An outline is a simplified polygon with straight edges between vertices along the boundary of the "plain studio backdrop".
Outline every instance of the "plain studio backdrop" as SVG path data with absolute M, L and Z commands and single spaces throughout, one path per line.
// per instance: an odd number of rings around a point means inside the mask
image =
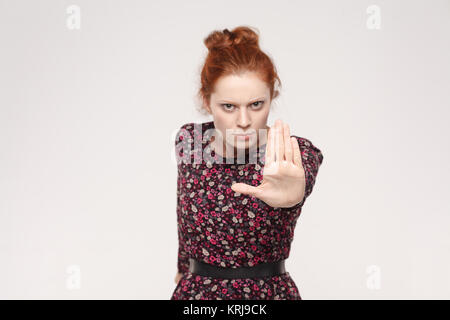
M 199 87 L 199 73 L 207 50 L 202 41 L 211 31 L 245 25 L 259 29 L 261 46 L 273 59 L 283 84 L 280 97 L 273 104 L 268 125 L 279 117 L 290 125 L 292 134 L 310 139 L 325 155 L 314 190 L 306 202 L 297 224 L 287 267 L 303 299 L 450 299 L 449 171 L 450 67 L 450 1 L 423 1 L 226 1 L 32 1 L 0 1 L 0 298 L 9 299 L 169 299 L 175 287 L 177 251 L 175 132 L 185 123 L 213 120 L 198 113 L 195 95 Z

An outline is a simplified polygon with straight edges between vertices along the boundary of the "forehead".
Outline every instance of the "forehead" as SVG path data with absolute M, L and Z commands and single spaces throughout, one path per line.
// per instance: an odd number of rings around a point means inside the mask
M 239 75 L 227 75 L 222 77 L 216 82 L 215 89 L 211 97 L 215 99 L 231 100 L 236 102 L 240 102 L 244 103 L 255 98 L 266 97 L 270 96 L 270 91 L 266 83 L 260 79 L 258 75 L 252 72 L 247 72 Z

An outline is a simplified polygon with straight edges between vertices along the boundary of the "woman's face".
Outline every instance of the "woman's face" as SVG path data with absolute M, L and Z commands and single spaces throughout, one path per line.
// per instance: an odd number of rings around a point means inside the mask
M 224 149 L 227 155 L 231 154 L 229 150 L 246 149 L 256 145 L 260 146 L 266 142 L 268 128 L 267 123 L 271 103 L 270 96 L 270 90 L 264 82 L 253 72 L 247 72 L 240 75 L 229 75 L 221 77 L 216 83 L 215 90 L 211 96 L 209 104 L 205 103 L 204 107 L 212 114 L 215 128 L 219 130 L 218 134 L 213 141 L 222 141 Z M 243 134 L 248 134 L 247 138 L 238 136 Z

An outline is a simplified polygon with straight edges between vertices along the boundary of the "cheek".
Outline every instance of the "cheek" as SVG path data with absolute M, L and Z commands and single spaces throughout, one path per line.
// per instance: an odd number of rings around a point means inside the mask
M 268 119 L 269 113 L 269 109 L 266 109 L 268 110 L 262 112 L 257 115 L 256 121 L 257 121 L 259 126 L 261 127 L 265 127 L 266 124 Z
M 224 139 L 227 132 L 227 128 L 229 130 L 230 134 L 233 132 L 234 128 L 233 121 L 224 117 L 216 117 L 214 121 L 215 125 L 215 127 L 219 129 L 224 137 Z

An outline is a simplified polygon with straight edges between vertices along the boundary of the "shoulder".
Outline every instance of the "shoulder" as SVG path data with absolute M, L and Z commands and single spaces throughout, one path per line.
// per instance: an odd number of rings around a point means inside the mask
M 180 163 L 180 157 L 184 158 L 187 163 L 193 163 L 188 161 L 195 161 L 195 157 L 201 157 L 203 149 L 208 139 L 206 136 L 210 132 L 208 129 L 214 128 L 213 121 L 206 122 L 189 122 L 181 125 L 177 131 L 175 138 L 175 147 L 177 158 L 178 163 Z
M 195 123 L 193 122 L 189 122 L 191 123 L 186 123 L 180 126 L 178 129 L 176 136 L 176 142 L 180 141 L 178 140 L 182 140 L 184 139 L 179 137 L 183 136 L 183 137 L 187 134 L 192 134 Z
M 200 122 L 202 123 L 194 122 L 189 122 L 182 125 L 181 126 L 178 130 L 176 136 L 176 143 L 184 139 L 179 137 L 183 136 L 183 137 L 187 136 L 193 139 L 199 136 L 203 136 L 207 130 L 212 128 L 214 127 L 213 122 L 214 121 L 210 121 L 206 122 Z

